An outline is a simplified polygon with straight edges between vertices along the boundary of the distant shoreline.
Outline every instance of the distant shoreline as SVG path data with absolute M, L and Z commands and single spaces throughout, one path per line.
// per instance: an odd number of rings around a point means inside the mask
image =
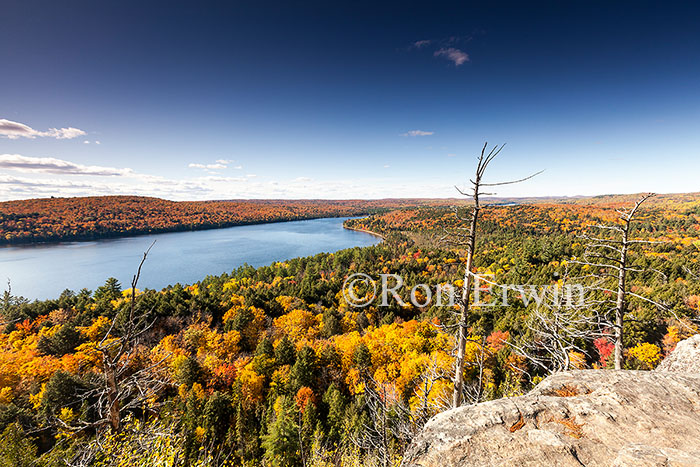
M 133 196 L 105 196 L 101 197 L 47 198 L 0 202 L 0 245 L 51 243 L 75 241 L 90 241 L 161 233 L 216 229 L 246 225 L 327 218 L 363 216 L 398 208 L 445 205 L 446 201 L 434 200 L 268 200 L 214 201 L 177 202 L 156 198 Z
M 256 225 L 324 219 L 334 219 L 346 217 L 356 217 L 345 215 L 326 215 L 314 217 L 303 217 L 260 221 L 256 220 L 229 223 L 220 225 L 180 225 L 167 228 L 156 228 L 125 232 L 110 232 L 90 234 L 79 234 L 54 238 L 23 238 L 0 242 L 0 249 L 9 247 L 34 245 L 57 244 L 67 242 L 85 242 L 124 238 L 129 238 L 170 233 L 195 232 L 193 231 L 213 230 Z
M 381 238 L 384 241 L 386 241 L 386 237 L 383 235 L 369 230 L 356 228 L 349 227 L 344 224 L 346 223 L 343 223 L 343 228 L 348 230 L 365 233 L 374 236 Z

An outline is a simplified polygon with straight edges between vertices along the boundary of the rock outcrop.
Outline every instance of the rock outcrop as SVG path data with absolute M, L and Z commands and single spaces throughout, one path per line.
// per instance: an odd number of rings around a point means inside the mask
M 529 393 L 519 397 L 496 400 L 446 411 L 432 418 L 407 451 L 402 465 L 406 467 L 505 466 L 700 466 L 700 372 L 650 371 L 581 370 L 560 373 L 548 377 Z M 678 345 L 675 363 L 667 364 L 668 369 L 687 368 L 693 359 L 689 344 L 685 341 Z M 700 359 L 700 348 L 696 344 L 693 365 Z
M 665 359 L 661 363 L 655 371 L 664 371 L 687 372 L 700 374 L 700 334 L 691 337 L 678 343 L 674 351 Z

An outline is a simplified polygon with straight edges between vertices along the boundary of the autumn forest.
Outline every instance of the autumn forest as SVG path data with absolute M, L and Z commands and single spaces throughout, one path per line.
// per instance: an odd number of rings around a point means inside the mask
M 7 466 L 56 465 L 68 458 L 72 465 L 311 466 L 397 465 L 406 446 L 429 418 L 451 406 L 459 306 L 413 305 L 408 298 L 415 284 L 464 284 L 468 247 L 456 240 L 470 205 L 445 201 L 173 203 L 154 199 L 85 198 L 4 203 L 0 208 L 4 238 L 50 239 L 124 233 L 172 228 L 341 215 L 372 214 L 346 221 L 346 227 L 378 233 L 385 239 L 379 245 L 278 262 L 261 268 L 241 267 L 229 273 L 159 290 L 143 290 L 110 278 L 97 290 L 69 290 L 52 300 L 31 302 L 6 291 L 0 303 L 3 325 L 0 341 L 0 458 Z M 700 198 L 696 195 L 659 195 L 644 205 L 629 235 L 641 242 L 630 253 L 629 303 L 622 342 L 623 368 L 651 370 L 685 337 L 698 332 L 697 318 L 700 311 Z M 558 201 L 498 202 L 482 207 L 472 273 L 488 275 L 498 284 L 558 284 L 605 269 L 579 260 L 587 256 L 587 233 L 599 224 L 619 225 L 619 210 L 634 204 L 635 195 Z M 612 325 L 604 325 L 589 334 L 577 332 L 558 340 L 567 344 L 564 354 L 550 352 L 553 337 L 545 324 L 560 310 L 514 299 L 507 307 L 470 307 L 465 324 L 468 334 L 464 349 L 463 404 L 522 394 L 553 370 L 615 367 L 615 333 Z M 399 292 L 405 302 L 355 308 L 342 291 L 345 278 L 358 271 L 369 275 L 400 274 L 406 284 Z M 584 316 L 605 316 L 606 310 L 592 307 L 575 311 Z M 605 302 L 609 287 L 590 288 Z
M 0 7 L 0 467 L 387 467 L 700 465 L 700 2 L 682 1 L 327 1 L 101 1 L 9 0 Z

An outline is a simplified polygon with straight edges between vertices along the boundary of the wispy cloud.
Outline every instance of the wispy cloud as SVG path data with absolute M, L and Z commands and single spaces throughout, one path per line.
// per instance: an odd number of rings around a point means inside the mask
M 119 168 L 96 166 L 89 166 L 49 157 L 29 157 L 16 154 L 0 154 L 0 168 L 14 170 L 19 172 L 60 174 L 69 175 L 121 176 L 133 174 L 133 170 L 128 168 Z
M 454 48 L 450 47 L 448 48 L 442 48 L 434 52 L 434 57 L 442 57 L 454 62 L 456 66 L 459 66 L 469 61 L 470 61 L 469 55 L 461 50 Z
M 229 164 L 235 161 L 228 159 L 218 159 L 213 163 L 206 164 L 202 163 L 192 163 L 188 164 L 188 168 L 202 169 L 207 171 L 216 170 L 220 170 L 229 168 Z M 230 167 L 237 170 L 242 170 L 242 166 L 238 165 L 238 166 Z
M 22 137 L 26 138 L 49 137 L 59 139 L 72 139 L 80 136 L 84 136 L 88 133 L 80 129 L 71 127 L 65 128 L 51 128 L 46 131 L 38 131 L 25 124 L 4 119 L 0 119 L 0 135 L 10 139 L 17 139 Z
M 262 198 L 313 199 L 324 198 L 333 199 L 393 197 L 452 195 L 449 183 L 436 183 L 396 184 L 391 176 L 362 179 L 317 180 L 304 176 L 276 179 L 248 174 L 235 177 L 211 175 L 175 179 L 137 172 L 132 169 L 90 166 L 53 158 L 39 158 L 10 154 L 0 154 L 0 200 L 18 199 L 57 196 L 129 195 L 152 196 L 176 200 Z
M 227 168 L 227 165 L 221 163 L 207 164 L 195 163 L 191 163 L 187 166 L 190 168 L 204 169 L 208 170 L 225 169 Z
M 476 31 L 471 34 L 465 35 L 456 35 L 440 38 L 425 39 L 412 42 L 406 50 L 411 51 L 421 51 L 432 52 L 433 56 L 447 59 L 451 61 L 457 66 L 463 65 L 465 63 L 470 61 L 469 55 L 462 49 L 477 35 L 483 34 L 483 31 Z
M 434 41 L 431 40 L 421 40 L 414 42 L 412 45 L 413 48 L 421 49 L 428 46 L 429 45 Z
M 434 134 L 434 132 L 432 131 L 415 130 L 411 130 L 404 133 L 400 135 L 403 136 L 415 137 L 419 136 L 429 136 Z

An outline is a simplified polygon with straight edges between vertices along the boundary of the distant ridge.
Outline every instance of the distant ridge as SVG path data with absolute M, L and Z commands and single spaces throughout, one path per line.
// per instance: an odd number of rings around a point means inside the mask
M 467 198 L 392 198 L 369 200 L 350 199 L 346 200 L 303 199 L 299 200 L 255 199 L 247 200 L 172 201 L 158 198 L 138 196 L 95 196 L 91 197 L 43 198 L 0 202 L 0 244 L 5 244 L 75 240 L 85 240 L 177 231 L 211 229 L 250 224 L 330 217 L 347 217 L 365 215 L 403 208 L 442 208 L 452 205 L 467 205 L 471 201 Z M 616 208 L 630 206 L 642 194 L 607 194 L 595 196 L 555 197 L 492 197 L 484 199 L 484 204 L 500 207 L 519 205 L 564 205 L 595 206 L 601 208 Z M 700 192 L 689 193 L 661 194 L 647 201 L 648 207 L 700 213 Z

